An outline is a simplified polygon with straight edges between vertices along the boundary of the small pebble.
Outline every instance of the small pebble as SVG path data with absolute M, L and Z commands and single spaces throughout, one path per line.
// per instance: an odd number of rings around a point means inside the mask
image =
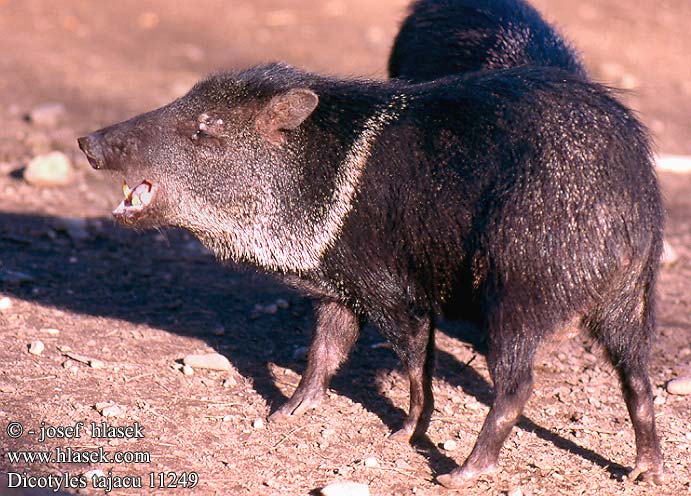
M 264 427 L 264 423 L 263 419 L 259 418 L 255 418 L 252 423 L 252 427 L 256 429 L 263 429 Z
M 5 269 L 0 269 L 0 282 L 2 282 L 13 285 L 26 283 L 34 281 L 34 277 L 28 274 L 18 271 L 11 270 Z
M 29 184 L 40 187 L 66 186 L 74 181 L 74 173 L 72 165 L 69 159 L 64 153 L 55 151 L 42 155 L 37 156 L 32 159 L 24 170 L 23 177 Z
M 675 249 L 669 244 L 667 240 L 663 240 L 663 250 L 661 258 L 661 264 L 664 266 L 670 266 L 674 264 L 674 263 L 678 261 L 679 257 Z
M 507 496 L 523 496 L 523 492 L 521 488 L 516 486 L 509 489 L 507 493 Z
M 469 402 L 464 405 L 464 406 L 466 409 L 473 410 L 477 410 L 481 408 L 481 404 L 477 402 Z
M 95 404 L 94 407 L 102 416 L 107 417 L 119 417 L 124 414 L 124 410 L 113 402 L 109 401 L 110 402 L 100 402 Z
M 52 336 L 56 336 L 59 335 L 60 331 L 58 329 L 54 328 L 43 328 L 39 330 L 42 332 L 48 334 Z
M 278 310 L 278 308 L 277 304 L 270 304 L 265 307 L 264 306 L 263 312 L 267 314 L 272 315 L 276 314 Z
M 105 363 L 103 361 L 96 359 L 90 359 L 89 361 L 89 365 L 91 368 L 98 369 L 102 369 L 105 367 Z
M 87 229 L 88 223 L 86 218 L 58 218 L 53 222 L 53 226 L 56 231 L 65 233 L 74 241 L 82 241 L 91 237 Z
M 691 394 L 691 376 L 686 376 L 684 377 L 680 377 L 672 380 L 667 383 L 666 388 L 667 392 L 671 394 L 678 395 L 687 395 Z
M 83 475 L 90 483 L 94 476 L 99 477 L 104 477 L 106 476 L 104 472 L 102 470 L 98 469 L 94 469 L 86 472 Z
M 45 349 L 45 346 L 43 342 L 39 340 L 33 340 L 29 345 L 28 351 L 32 354 L 38 356 L 42 354 Z
M 226 357 L 218 353 L 210 353 L 206 354 L 191 354 L 184 357 L 183 362 L 186 365 L 196 369 L 202 369 L 228 371 L 232 370 L 232 366 Z
M 12 307 L 12 300 L 8 297 L 4 297 L 0 298 L 0 312 L 2 312 L 8 310 Z
M 289 308 L 290 305 L 288 301 L 284 299 L 280 298 L 278 299 L 277 299 L 275 303 L 278 308 L 285 309 Z
M 229 388 L 233 387 L 237 385 L 237 381 L 233 376 L 229 376 L 222 381 L 222 387 L 227 388 Z
M 42 104 L 32 109 L 26 117 L 33 124 L 48 127 L 55 127 L 59 122 L 65 113 L 65 107 L 62 103 L 54 102 Z
M 192 376 L 194 373 L 194 369 L 190 366 L 185 364 L 182 368 L 182 373 L 186 376 Z
M 293 354 L 293 359 L 301 361 L 306 359 L 310 348 L 302 346 L 304 347 L 299 347 L 294 349 Z
M 448 440 L 443 443 L 443 449 L 446 451 L 454 451 L 458 446 L 457 442 L 454 440 Z
M 323 430 L 322 429 L 321 436 L 326 439 L 332 437 L 336 432 L 334 429 L 328 428 Z
M 324 496 L 370 496 L 369 488 L 366 484 L 362 484 L 349 481 L 344 481 L 340 482 L 336 482 L 323 487 L 320 492 Z
M 364 460 L 364 464 L 366 467 L 370 467 L 375 468 L 380 466 L 379 462 L 376 457 L 369 457 Z

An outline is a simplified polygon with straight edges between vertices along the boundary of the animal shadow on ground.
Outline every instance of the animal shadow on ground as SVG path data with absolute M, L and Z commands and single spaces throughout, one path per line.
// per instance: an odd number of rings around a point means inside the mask
M 178 230 L 136 232 L 120 228 L 109 219 L 91 219 L 70 235 L 68 226 L 62 218 L 31 214 L 0 213 L 0 291 L 16 298 L 81 314 L 118 319 L 136 324 L 145 324 L 171 332 L 200 339 L 227 356 L 241 375 L 252 380 L 255 389 L 274 410 L 287 399 L 278 388 L 267 362 L 302 373 L 305 364 L 294 358 L 295 349 L 309 345 L 312 318 L 311 303 L 276 281 L 232 265 L 220 264 L 186 233 Z M 332 381 L 332 389 L 373 412 L 392 430 L 399 428 L 406 413 L 376 391 L 374 380 L 379 374 L 389 372 L 399 364 L 392 351 L 371 345 L 383 339 L 369 325 L 364 330 L 350 358 Z M 491 385 L 470 366 L 439 350 L 437 376 L 487 406 L 492 400 Z M 626 468 L 543 427 L 522 416 L 517 426 L 608 471 L 613 477 L 620 478 L 627 472 Z M 426 437 L 414 444 L 425 455 L 434 473 L 448 472 L 457 465 Z M 480 355 L 485 351 L 483 339 L 471 326 L 441 323 L 444 332 L 473 346 Z M 254 304 L 271 302 L 283 297 L 291 302 L 290 309 L 256 319 L 251 318 Z M 25 273 L 31 280 L 13 281 L 17 272 Z M 226 329 L 222 336 L 217 331 L 220 324 Z M 83 332 L 97 332 L 91 326 Z

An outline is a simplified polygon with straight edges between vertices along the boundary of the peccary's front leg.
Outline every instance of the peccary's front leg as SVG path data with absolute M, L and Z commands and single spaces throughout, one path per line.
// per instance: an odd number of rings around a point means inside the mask
M 320 404 L 325 397 L 326 389 L 332 377 L 347 357 L 359 334 L 360 325 L 357 316 L 350 310 L 339 302 L 330 300 L 317 303 L 316 311 L 316 325 L 312 343 L 309 350 L 307 368 L 296 390 L 291 398 L 268 418 L 272 421 L 280 422 L 291 416 L 298 416 Z

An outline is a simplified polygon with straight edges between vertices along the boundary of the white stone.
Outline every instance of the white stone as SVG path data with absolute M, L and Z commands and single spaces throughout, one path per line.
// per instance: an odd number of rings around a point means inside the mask
M 72 165 L 68 157 L 62 152 L 55 151 L 45 154 L 36 156 L 32 159 L 24 170 L 23 177 L 29 184 L 40 187 L 66 186 L 74 181 L 74 173 Z
M 668 393 L 678 395 L 687 395 L 691 394 L 691 376 L 687 376 L 681 377 L 672 380 L 667 383 L 666 389 Z
M 10 309 L 13 305 L 12 300 L 8 297 L 4 297 L 0 298 L 0 312 L 2 312 Z
M 454 451 L 458 446 L 457 442 L 454 440 L 448 440 L 443 443 L 443 449 L 446 451 Z
M 32 354 L 38 356 L 42 354 L 45 349 L 45 346 L 43 342 L 39 340 L 35 340 L 30 343 L 28 351 Z
M 227 371 L 232 370 L 232 366 L 226 357 L 218 353 L 210 353 L 206 354 L 190 354 L 184 357 L 183 362 L 186 365 L 196 369 L 203 369 Z
M 341 482 L 336 482 L 328 485 L 321 489 L 321 494 L 324 496 L 370 496 L 369 488 L 366 484 L 362 484 L 349 481 L 343 481 Z

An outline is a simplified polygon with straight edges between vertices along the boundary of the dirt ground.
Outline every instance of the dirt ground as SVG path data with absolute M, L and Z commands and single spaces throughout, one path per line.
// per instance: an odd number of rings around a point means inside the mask
M 114 476 L 141 477 L 146 489 L 114 489 L 111 494 L 306 495 L 333 481 L 349 480 L 367 484 L 373 496 L 454 494 L 435 484 L 434 477 L 455 467 L 469 453 L 492 396 L 480 338 L 463 326 L 444 324 L 440 332 L 435 392 L 437 408 L 426 441 L 409 447 L 385 439 L 403 421 L 409 389 L 394 355 L 374 328 L 366 330 L 336 380 L 323 407 L 291 423 L 274 425 L 261 421 L 293 392 L 302 371 L 312 323 L 311 303 L 268 278 L 238 268 L 221 266 L 187 234 L 177 231 L 135 233 L 115 226 L 108 217 L 121 195 L 117 181 L 92 171 L 76 149 L 76 136 L 172 100 L 209 72 L 278 59 L 319 72 L 385 78 L 385 59 L 407 0 L 198 1 L 122 0 L 117 2 L 0 0 L 0 305 L 0 335 L 0 471 L 48 476 L 99 469 Z M 635 457 L 634 437 L 615 375 L 586 337 L 545 344 L 537 360 L 535 391 L 519 424 L 503 447 L 500 474 L 482 479 L 461 493 L 547 495 L 691 494 L 691 397 L 667 394 L 665 382 L 691 372 L 691 174 L 661 173 L 660 178 L 669 210 L 665 236 L 680 258 L 662 271 L 659 287 L 659 334 L 649 371 L 656 391 L 657 418 L 667 469 L 666 486 L 652 487 L 623 479 Z M 687 0 L 535 0 L 535 4 L 576 44 L 594 78 L 629 90 L 625 97 L 654 131 L 659 152 L 691 155 L 691 3 Z M 55 449 L 149 452 L 145 463 L 11 463 L 8 451 Z M 65 152 L 75 163 L 76 181 L 64 188 L 37 188 L 23 181 L 21 170 L 34 155 L 54 150 Z M 101 440 L 90 437 L 38 440 L 40 425 L 73 426 L 79 421 L 143 426 L 143 438 Z M 218 351 L 232 363 L 232 370 L 182 372 L 178 361 L 187 354 Z M 65 109 L 55 122 L 39 125 L 24 118 L 33 108 L 55 101 Z M 170 482 L 176 473 L 179 488 L 149 488 L 149 478 Z M 94 405 L 113 401 L 115 417 L 104 417 Z M 46 347 L 40 355 L 29 354 L 29 344 L 39 339 Z M 8 425 L 19 422 L 25 434 L 10 438 Z M 89 488 L 61 493 L 99 494 L 104 490 Z M 0 494 L 19 494 L 8 490 L 0 480 Z

